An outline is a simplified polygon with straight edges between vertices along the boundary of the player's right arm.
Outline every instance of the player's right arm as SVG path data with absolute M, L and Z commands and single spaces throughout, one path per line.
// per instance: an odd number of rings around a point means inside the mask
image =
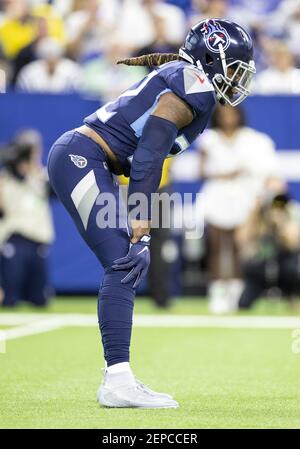
M 163 118 L 170 121 L 176 125 L 177 129 L 181 129 L 190 124 L 193 119 L 193 112 L 190 106 L 183 100 L 172 92 L 168 92 L 161 97 L 152 115 Z
M 128 283 L 134 280 L 133 287 L 136 288 L 145 276 L 150 263 L 150 251 L 149 253 L 151 218 L 151 194 L 157 191 L 160 183 L 162 172 L 162 166 L 174 143 L 179 129 L 188 125 L 193 119 L 193 114 L 190 108 L 186 105 L 184 101 L 171 92 L 162 96 L 153 112 L 149 117 L 144 127 L 143 132 L 133 158 L 131 170 L 128 196 L 129 200 L 129 213 L 130 211 L 130 196 L 136 193 L 144 195 L 144 199 L 147 203 L 146 211 L 141 212 L 143 215 L 134 220 L 128 215 L 132 230 L 131 243 L 128 254 L 124 257 L 115 261 L 112 267 L 115 270 L 130 270 L 128 274 L 122 279 L 121 283 Z
M 137 147 L 134 153 L 131 168 L 128 195 L 128 202 L 129 220 L 132 229 L 131 244 L 128 255 L 114 262 L 113 269 L 120 270 L 131 270 L 122 280 L 122 284 L 135 280 L 133 286 L 137 287 L 146 274 L 150 261 L 149 247 L 150 239 L 149 235 L 151 224 L 151 195 L 157 191 L 160 183 L 163 164 L 166 157 L 170 152 L 178 135 L 179 130 L 188 126 L 193 120 L 195 114 L 205 113 L 211 106 L 214 101 L 211 97 L 211 92 L 207 94 L 207 89 L 211 90 L 210 85 L 203 93 L 203 88 L 194 87 L 195 80 L 190 77 L 189 73 L 185 76 L 182 70 L 174 73 L 166 79 L 170 91 L 161 96 L 155 109 L 149 117 L 145 124 Z M 143 201 L 147 206 L 145 211 L 140 211 L 139 217 L 132 217 L 132 212 L 137 204 L 131 201 L 136 194 L 142 195 Z
M 161 178 L 161 173 L 164 160 L 168 154 L 174 143 L 176 136 L 167 126 L 168 121 L 171 124 L 178 130 L 188 125 L 193 119 L 193 113 L 190 107 L 180 98 L 172 92 L 168 92 L 161 97 L 155 109 L 150 116 L 158 118 L 157 124 L 162 127 L 166 125 L 166 134 L 170 133 L 170 138 L 167 146 L 165 140 L 165 136 L 162 136 L 162 142 L 156 140 L 155 145 L 158 149 L 156 157 L 153 152 L 153 171 L 155 172 L 149 175 L 152 179 L 152 185 L 148 178 L 144 180 L 147 185 L 147 189 L 145 189 L 145 194 L 148 195 L 157 191 Z M 148 220 L 131 220 L 132 232 L 131 242 L 133 243 L 137 242 L 143 234 L 149 234 L 151 225 L 150 222 L 150 216 Z M 139 152 L 141 152 L 138 147 L 136 151 L 136 159 L 139 160 Z M 142 181 L 140 184 L 141 191 L 143 190 Z M 131 185 L 131 194 L 133 189 Z M 136 162 L 133 159 L 133 164 Z M 163 122 L 164 119 L 166 123 Z

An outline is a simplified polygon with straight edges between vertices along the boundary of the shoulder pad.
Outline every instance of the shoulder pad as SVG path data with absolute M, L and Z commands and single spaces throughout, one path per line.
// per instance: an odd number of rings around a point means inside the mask
M 186 95 L 187 94 L 200 93 L 205 92 L 214 91 L 214 87 L 205 74 L 205 73 L 192 66 L 186 66 L 183 70 L 184 87 Z

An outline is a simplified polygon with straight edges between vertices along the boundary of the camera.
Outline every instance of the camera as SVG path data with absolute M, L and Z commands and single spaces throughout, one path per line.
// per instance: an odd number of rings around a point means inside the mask
M 5 147 L 0 151 L 0 169 L 4 169 L 14 177 L 20 180 L 24 178 L 24 174 L 22 169 L 23 163 L 29 163 L 32 156 L 33 149 L 32 145 L 25 143 L 27 144 L 16 143 L 12 142 Z

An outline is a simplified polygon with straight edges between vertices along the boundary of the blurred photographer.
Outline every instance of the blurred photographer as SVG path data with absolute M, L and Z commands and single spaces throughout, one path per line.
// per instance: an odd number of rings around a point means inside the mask
M 48 246 L 52 241 L 54 236 L 50 210 L 48 203 L 48 183 L 45 170 L 41 163 L 42 144 L 40 135 L 35 130 L 26 130 L 16 136 L 15 140 L 0 152 L 1 161 L 0 182 L 0 206 L 1 216 L 0 220 L 1 268 L 0 282 L 2 289 L 2 301 L 4 306 L 13 306 L 22 300 L 29 301 L 38 306 L 45 305 L 50 294 L 46 264 L 48 255 Z
M 246 224 L 242 226 L 238 233 L 238 243 L 240 248 L 245 286 L 239 302 L 239 309 L 249 309 L 253 303 L 262 293 L 266 288 L 277 287 L 281 290 L 282 294 L 288 298 L 294 293 L 298 277 L 299 252 L 300 246 L 299 205 L 291 200 L 287 193 L 280 193 L 268 199 L 262 204 L 256 207 Z

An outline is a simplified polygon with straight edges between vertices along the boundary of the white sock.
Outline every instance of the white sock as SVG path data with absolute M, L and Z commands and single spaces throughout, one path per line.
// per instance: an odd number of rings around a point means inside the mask
M 129 362 L 121 362 L 123 363 L 118 363 L 106 368 L 108 373 L 112 374 L 119 373 L 126 371 L 132 372 L 131 371 L 130 367 Z
M 223 314 L 228 312 L 227 295 L 228 286 L 227 281 L 222 279 L 218 279 L 211 282 L 209 288 L 209 309 L 212 313 L 217 314 Z
M 228 291 L 228 299 L 230 306 L 231 311 L 236 311 L 238 308 L 238 303 L 244 287 L 244 283 L 242 279 L 235 278 L 233 279 L 228 280 L 228 286 L 229 284 Z

